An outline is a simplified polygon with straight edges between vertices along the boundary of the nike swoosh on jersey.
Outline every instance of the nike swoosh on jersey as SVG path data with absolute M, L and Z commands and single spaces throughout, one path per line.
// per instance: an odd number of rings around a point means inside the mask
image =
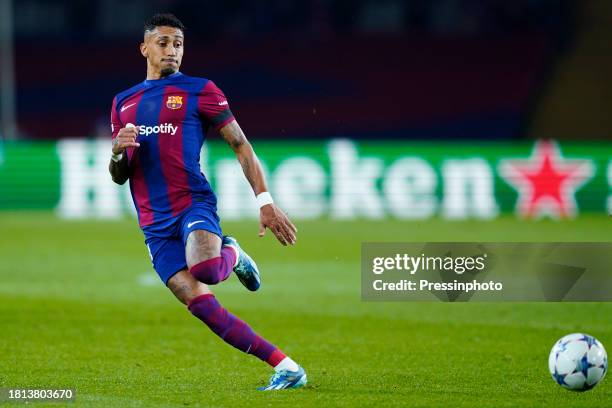
M 226 101 L 221 101 L 223 102 L 218 102 L 218 104 L 219 106 L 228 105 L 228 102 Z
M 122 107 L 121 107 L 120 111 L 123 112 L 128 109 L 132 106 L 136 104 L 137 103 L 131 103 L 133 104 L 126 105 Z
M 198 223 L 201 223 L 206 221 L 200 220 L 198 221 L 191 222 L 187 224 L 187 228 L 191 228 L 194 225 Z

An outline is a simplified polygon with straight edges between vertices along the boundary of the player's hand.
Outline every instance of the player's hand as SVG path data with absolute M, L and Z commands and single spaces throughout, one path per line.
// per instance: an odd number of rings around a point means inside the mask
M 294 245 L 296 241 L 296 235 L 297 229 L 281 209 L 272 204 L 261 206 L 260 213 L 260 225 L 259 236 L 263 237 L 267 228 L 271 230 L 281 244 L 285 246 L 289 244 Z
M 137 141 L 138 131 L 137 127 L 133 126 L 127 126 L 124 128 L 120 129 L 116 137 L 113 141 L 112 150 L 113 154 L 117 155 L 123 153 L 127 148 L 132 147 L 139 147 L 140 145 Z

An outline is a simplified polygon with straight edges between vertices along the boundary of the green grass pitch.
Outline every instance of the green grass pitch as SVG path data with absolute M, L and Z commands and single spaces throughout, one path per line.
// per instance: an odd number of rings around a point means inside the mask
M 564 334 L 581 330 L 597 337 L 612 351 L 612 304 L 579 303 L 367 303 L 360 300 L 359 250 L 361 241 L 609 241 L 612 236 L 612 221 L 605 216 L 585 216 L 573 222 L 522 222 L 508 216 L 492 222 L 319 221 L 299 222 L 299 245 L 284 249 L 269 235 L 259 240 L 256 221 L 224 223 L 224 231 L 234 234 L 257 261 L 262 272 L 262 289 L 256 293 L 247 293 L 234 276 L 214 289 L 222 304 L 251 324 L 255 330 L 276 344 L 308 369 L 309 385 L 305 389 L 261 394 L 254 389 L 264 383 L 272 372 L 265 364 L 224 344 L 184 308 L 159 281 L 151 266 L 135 220 L 71 222 L 58 220 L 48 213 L 20 213 L 0 214 L 0 387 L 31 388 L 77 388 L 76 406 L 109 407 L 286 406 L 370 406 L 535 407 L 612 406 L 612 380 L 607 378 L 591 392 L 571 393 L 554 384 L 547 371 L 547 357 L 552 344 Z

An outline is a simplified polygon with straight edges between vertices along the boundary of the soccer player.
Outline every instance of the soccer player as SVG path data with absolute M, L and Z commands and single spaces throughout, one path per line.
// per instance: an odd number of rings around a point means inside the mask
M 179 70 L 184 50 L 184 26 L 173 14 L 156 14 L 144 24 L 144 39 L 139 48 L 148 63 L 146 80 L 115 96 L 111 108 L 112 153 L 109 169 L 114 182 L 122 184 L 129 180 L 130 189 L 154 268 L 164 283 L 180 301 L 187 305 L 189 311 L 226 342 L 245 353 L 251 354 L 272 366 L 275 371 L 268 385 L 259 390 L 271 390 L 300 387 L 307 383 L 305 370 L 274 345 L 253 331 L 250 326 L 220 305 L 208 286 L 225 281 L 233 271 L 247 290 L 256 291 L 260 285 L 259 271 L 255 263 L 232 236 L 223 236 L 216 211 L 216 198 L 206 178 L 200 171 L 199 154 L 207 132 L 211 129 L 218 131 L 234 151 L 253 190 L 260 208 L 260 237 L 268 227 L 282 245 L 293 245 L 296 240 L 296 228 L 272 199 L 258 158 L 233 115 L 222 91 L 211 80 L 184 75 Z

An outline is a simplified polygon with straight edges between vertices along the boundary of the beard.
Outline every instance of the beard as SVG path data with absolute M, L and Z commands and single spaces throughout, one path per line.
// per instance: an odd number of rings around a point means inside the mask
M 176 72 L 176 69 L 172 67 L 164 67 L 166 68 L 162 68 L 160 72 L 160 77 L 163 78 L 173 74 Z

